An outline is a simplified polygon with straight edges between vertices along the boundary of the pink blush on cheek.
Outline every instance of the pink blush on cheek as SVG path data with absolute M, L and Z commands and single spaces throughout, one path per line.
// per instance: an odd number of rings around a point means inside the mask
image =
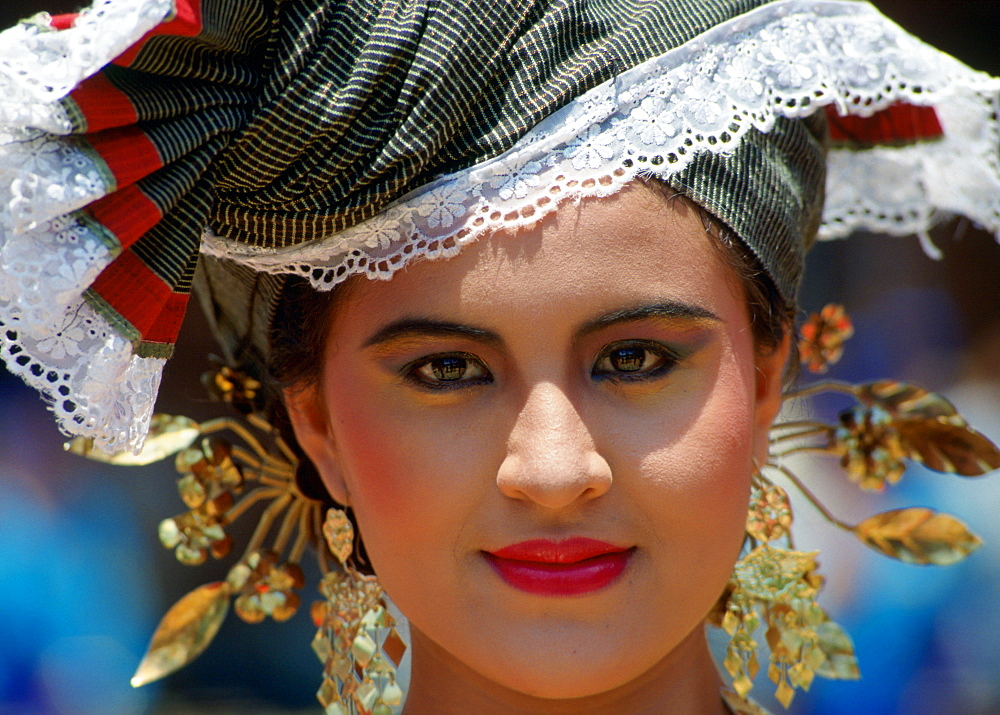
M 381 513 L 402 508 L 404 501 L 400 482 L 412 464 L 413 457 L 399 447 L 387 432 L 385 426 L 373 420 L 370 424 L 364 417 L 359 416 L 344 423 L 342 429 L 337 430 L 337 443 L 341 466 L 352 504 L 360 499 Z

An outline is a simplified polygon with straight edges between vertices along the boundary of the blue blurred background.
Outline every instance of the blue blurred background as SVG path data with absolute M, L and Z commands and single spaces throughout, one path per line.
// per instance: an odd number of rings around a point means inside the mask
M 224 577 L 226 561 L 194 569 L 179 565 L 155 537 L 158 521 L 181 511 L 171 464 L 137 470 L 98 465 L 62 452 L 62 439 L 37 395 L 0 368 L 0 614 L 0 715 L 51 713 L 315 712 L 320 667 L 309 646 L 314 631 L 305 608 L 287 624 L 246 625 L 231 615 L 215 642 L 197 662 L 161 683 L 134 691 L 127 683 L 160 616 L 182 595 L 201 584 Z M 896 506 L 928 504 L 959 514 L 987 544 L 966 563 L 943 569 L 906 566 L 878 556 L 816 518 L 807 505 L 797 504 L 798 546 L 821 549 L 821 566 L 829 581 L 822 601 L 854 637 L 864 679 L 849 684 L 817 680 L 809 693 L 796 695 L 793 713 L 1000 713 L 1000 474 L 981 481 L 943 477 L 915 467 L 895 489 L 874 498 L 843 488 L 841 476 L 819 472 L 810 481 L 844 519 L 853 520 Z M 937 263 L 926 257 L 915 240 L 865 236 L 819 245 L 810 256 L 803 309 L 811 312 L 832 299 L 845 302 L 857 329 L 832 377 L 855 381 L 891 376 L 913 381 L 947 395 L 979 430 L 1000 442 L 1000 246 L 963 220 L 942 224 L 932 235 L 946 257 Z M 978 68 L 1000 76 L 1000 2 L 884 0 L 876 4 L 912 32 Z M 213 347 L 204 322 L 193 308 L 180 338 L 178 355 L 169 362 L 157 410 L 201 419 L 217 415 L 197 380 Z M 62 0 L 2 0 L 0 28 L 36 11 L 71 12 L 79 3 Z M 762 677 L 753 695 L 776 712 L 769 682 Z M 306 604 L 312 599 L 311 584 L 302 593 Z

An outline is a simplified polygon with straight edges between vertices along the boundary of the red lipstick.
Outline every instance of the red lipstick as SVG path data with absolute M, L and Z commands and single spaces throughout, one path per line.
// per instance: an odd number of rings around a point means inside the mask
M 620 547 L 609 543 L 583 537 L 574 537 L 560 542 L 541 539 L 516 543 L 493 552 L 483 552 L 487 560 L 503 580 L 514 588 L 537 595 L 554 596 L 581 595 L 602 589 L 617 580 L 625 569 L 634 549 Z

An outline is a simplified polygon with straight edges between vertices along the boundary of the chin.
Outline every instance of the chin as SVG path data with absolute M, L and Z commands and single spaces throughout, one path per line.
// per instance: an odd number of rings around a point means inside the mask
M 558 638 L 554 636 L 541 648 L 527 644 L 517 652 L 498 657 L 495 653 L 489 672 L 482 674 L 503 687 L 534 698 L 557 700 L 585 699 L 619 690 L 627 690 L 629 685 L 655 676 L 659 669 L 681 651 L 689 652 L 688 643 L 704 642 L 704 630 L 700 623 L 691 635 L 673 648 L 664 651 L 663 646 L 670 638 L 643 643 L 634 633 L 616 643 L 601 635 L 589 634 L 582 638 Z
M 560 658 L 559 662 L 533 663 L 523 670 L 516 679 L 508 676 L 509 687 L 538 698 L 565 700 L 584 698 L 613 690 L 624 685 L 642 673 L 631 672 L 636 668 L 636 663 L 627 656 L 616 657 L 614 664 L 597 662 L 589 657 L 575 658 Z

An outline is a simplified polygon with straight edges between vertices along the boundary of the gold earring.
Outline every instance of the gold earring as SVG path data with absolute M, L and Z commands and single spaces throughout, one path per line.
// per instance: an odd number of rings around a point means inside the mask
M 322 530 L 328 549 L 340 565 L 324 575 L 319 588 L 326 600 L 313 605 L 312 615 L 318 630 L 313 642 L 314 650 L 324 666 L 324 679 L 317 696 L 328 715 L 391 715 L 392 707 L 402 703 L 404 694 L 394 677 L 406 647 L 395 627 L 395 620 L 388 611 L 382 587 L 375 576 L 360 573 L 348 560 L 353 551 L 354 528 L 346 513 L 339 509 L 329 509 Z
M 746 528 L 749 551 L 736 564 L 724 595 L 709 622 L 726 631 L 730 637 L 723 665 L 733 679 L 733 690 L 744 699 L 752 688 L 752 682 L 759 668 L 755 632 L 763 622 L 770 651 L 769 677 L 776 685 L 776 698 L 787 708 L 797 687 L 807 691 L 815 675 L 843 679 L 857 679 L 858 670 L 851 639 L 839 625 L 830 620 L 816 598 L 823 581 L 817 572 L 816 552 L 795 551 L 791 548 L 790 531 L 792 515 L 787 493 L 757 472 L 753 478 Z M 788 548 L 777 546 L 777 541 L 785 541 Z

